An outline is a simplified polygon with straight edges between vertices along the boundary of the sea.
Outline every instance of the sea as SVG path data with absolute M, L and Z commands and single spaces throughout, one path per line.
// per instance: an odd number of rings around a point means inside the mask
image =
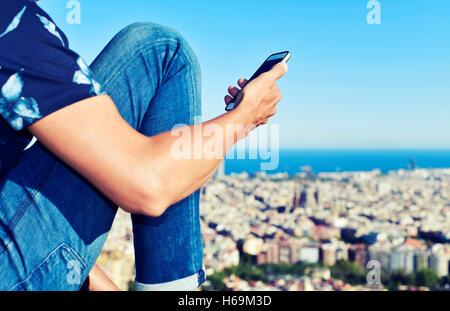
M 429 169 L 450 168 L 450 149 L 280 149 L 278 155 L 278 165 L 275 170 L 266 171 L 267 174 L 287 173 L 290 175 L 294 175 L 302 171 L 302 167 L 309 166 L 314 173 L 329 172 L 340 172 L 371 171 L 377 169 L 384 173 L 395 170 L 416 168 Z M 232 173 L 241 173 L 246 172 L 250 174 L 261 172 L 261 163 L 270 161 L 259 156 L 255 159 L 231 159 L 227 158 L 225 162 L 225 173 L 228 175 Z

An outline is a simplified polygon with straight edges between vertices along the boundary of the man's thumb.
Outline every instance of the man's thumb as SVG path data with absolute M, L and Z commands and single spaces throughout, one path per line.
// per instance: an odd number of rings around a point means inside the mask
M 269 72 L 271 76 L 272 77 L 276 80 L 280 79 L 282 77 L 286 74 L 288 70 L 288 66 L 286 63 L 282 62 L 275 65 Z

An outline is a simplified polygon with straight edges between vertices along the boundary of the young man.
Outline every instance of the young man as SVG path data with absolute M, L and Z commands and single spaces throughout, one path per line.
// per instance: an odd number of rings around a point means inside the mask
M 169 132 L 176 124 L 186 124 L 193 134 L 194 117 L 201 115 L 200 70 L 194 53 L 180 34 L 169 28 L 149 23 L 132 24 L 116 35 L 89 68 L 77 54 L 71 50 L 66 37 L 46 13 L 30 0 L 0 0 L 0 154 L 1 158 L 0 209 L 0 290 L 79 290 L 91 271 L 91 284 L 102 284 L 104 279 L 94 266 L 112 223 L 118 206 L 133 214 L 133 225 L 136 262 L 136 290 L 192 290 L 204 282 L 203 257 L 199 219 L 199 189 L 216 171 L 227 151 L 252 128 L 264 123 L 273 115 L 281 96 L 275 82 L 287 72 L 287 65 L 279 65 L 247 85 L 237 100 L 241 104 L 235 110 L 203 124 L 203 129 L 213 126 L 224 130 L 214 137 L 222 147 L 220 158 L 187 156 L 181 159 L 173 155 L 173 145 L 180 139 Z M 191 150 L 202 148 L 210 138 L 207 133 L 201 133 L 187 142 Z M 238 87 L 231 87 L 225 100 L 228 104 L 238 93 Z M 247 82 L 242 78 L 238 84 L 242 88 Z

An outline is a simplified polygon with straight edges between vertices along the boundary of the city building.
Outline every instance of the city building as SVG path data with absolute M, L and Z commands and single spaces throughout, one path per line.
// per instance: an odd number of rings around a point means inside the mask
M 309 245 L 304 245 L 306 246 L 302 246 L 299 250 L 300 256 L 300 261 L 306 263 L 312 264 L 316 264 L 319 262 L 320 258 L 320 254 L 319 249 L 317 246 Z
M 409 245 L 402 245 L 392 249 L 390 254 L 389 265 L 389 270 L 392 272 L 402 271 L 408 274 L 414 273 L 414 248 Z
M 367 247 L 363 244 L 357 244 L 355 245 L 351 245 L 348 252 L 349 256 L 349 260 L 357 263 L 360 267 L 365 268 L 366 265 L 368 261 L 368 254 Z
M 429 258 L 429 267 L 435 271 L 438 277 L 443 277 L 448 275 L 449 273 L 449 268 L 448 259 L 445 253 L 443 246 L 441 244 L 437 244 L 433 246 L 430 257 Z
M 337 248 L 335 244 L 329 243 L 325 243 L 327 244 L 322 244 L 321 249 L 321 255 L 322 263 L 327 266 L 333 266 L 336 262 L 336 252 Z
M 423 251 L 423 250 L 415 253 L 414 264 L 414 268 L 415 272 L 422 271 L 420 270 L 428 269 L 429 265 L 429 255 L 428 251 Z

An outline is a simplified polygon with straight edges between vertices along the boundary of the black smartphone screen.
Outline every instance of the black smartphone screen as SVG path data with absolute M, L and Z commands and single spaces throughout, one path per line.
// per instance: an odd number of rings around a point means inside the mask
M 256 78 L 260 75 L 271 70 L 274 66 L 284 60 L 285 58 L 289 53 L 290 52 L 281 52 L 283 53 L 279 53 L 271 55 L 261 66 L 250 79 L 249 81 L 251 81 Z
M 287 51 L 285 52 L 277 53 L 270 56 L 261 66 L 249 80 L 249 82 L 256 78 L 262 74 L 269 71 L 277 64 L 281 62 L 288 56 L 289 52 Z M 226 111 L 230 111 L 236 108 L 236 104 L 234 100 L 226 107 Z

